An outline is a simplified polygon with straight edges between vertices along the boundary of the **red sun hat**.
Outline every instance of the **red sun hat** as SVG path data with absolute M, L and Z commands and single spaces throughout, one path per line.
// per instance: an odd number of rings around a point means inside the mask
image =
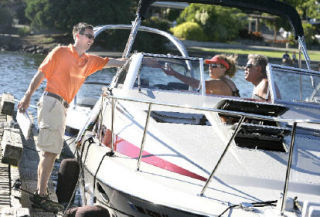
M 215 56 L 210 59 L 206 59 L 204 60 L 205 64 L 223 64 L 221 65 L 225 66 L 226 69 L 229 69 L 230 67 L 228 63 L 224 60 L 223 59 L 218 57 L 219 56 Z

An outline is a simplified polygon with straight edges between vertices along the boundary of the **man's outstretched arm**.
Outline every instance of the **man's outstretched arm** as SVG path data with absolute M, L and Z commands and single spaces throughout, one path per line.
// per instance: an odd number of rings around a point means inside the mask
M 109 60 L 105 66 L 104 67 L 104 68 L 119 67 L 123 66 L 125 63 L 127 59 L 125 58 L 120 58 L 116 59 L 112 58 L 109 58 Z

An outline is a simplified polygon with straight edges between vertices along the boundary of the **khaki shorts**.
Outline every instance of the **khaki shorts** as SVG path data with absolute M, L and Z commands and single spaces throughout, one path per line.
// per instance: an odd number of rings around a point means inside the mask
M 64 139 L 65 126 L 66 114 L 67 109 L 64 107 L 60 101 L 52 97 L 43 95 L 40 99 L 38 106 L 38 120 L 39 134 L 38 139 L 37 146 L 40 150 L 44 152 L 48 152 L 58 154 L 60 154 L 63 147 Z

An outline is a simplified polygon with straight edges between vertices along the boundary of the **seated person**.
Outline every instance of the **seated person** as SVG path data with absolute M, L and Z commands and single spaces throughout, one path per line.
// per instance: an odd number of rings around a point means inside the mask
M 256 99 L 268 101 L 270 100 L 270 96 L 268 90 L 268 81 L 266 73 L 266 67 L 268 63 L 268 58 L 262 55 L 253 54 L 249 54 L 248 57 L 248 61 L 245 67 L 245 79 L 250 82 L 254 85 L 254 88 L 252 96 L 253 99 Z
M 254 85 L 254 89 L 253 91 L 252 98 L 255 99 L 266 101 L 270 101 L 272 99 L 271 98 L 268 86 L 268 81 L 266 73 L 266 67 L 268 63 L 268 58 L 262 55 L 253 54 L 249 54 L 248 57 L 248 61 L 245 67 L 245 79 L 250 82 Z M 278 85 L 275 85 L 277 98 L 280 99 L 280 92 L 277 86 Z
M 290 61 L 290 57 L 287 50 L 286 52 L 285 50 L 285 52 L 282 57 L 282 63 L 287 64 L 289 64 L 291 60 Z
M 297 62 L 296 53 L 297 52 L 293 51 L 292 56 L 292 62 L 293 64 Z
M 206 94 L 212 94 L 228 96 L 235 96 L 240 97 L 239 91 L 234 83 L 230 78 L 233 77 L 236 71 L 236 57 L 230 56 L 221 55 L 217 55 L 209 59 L 205 59 L 204 63 L 209 65 L 209 71 L 210 79 L 206 81 L 205 85 L 206 85 Z M 179 73 L 175 71 L 170 67 L 162 67 L 162 70 L 168 75 L 173 76 L 185 83 L 193 87 L 198 89 L 200 81 L 194 78 L 188 77 Z

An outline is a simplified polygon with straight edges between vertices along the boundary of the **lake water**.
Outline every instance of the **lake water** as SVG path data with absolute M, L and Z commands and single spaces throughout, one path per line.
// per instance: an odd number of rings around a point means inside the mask
M 20 99 L 24 94 L 28 86 L 28 83 L 32 78 L 35 72 L 36 65 L 38 65 L 38 59 L 40 58 L 35 57 L 16 53 L 4 52 L 0 52 L 0 72 L 1 76 L 0 83 L 0 91 L 1 93 L 5 92 L 10 93 L 14 95 L 15 99 Z M 32 104 L 35 104 L 35 97 L 33 97 Z M 38 96 L 40 95 L 36 93 Z

